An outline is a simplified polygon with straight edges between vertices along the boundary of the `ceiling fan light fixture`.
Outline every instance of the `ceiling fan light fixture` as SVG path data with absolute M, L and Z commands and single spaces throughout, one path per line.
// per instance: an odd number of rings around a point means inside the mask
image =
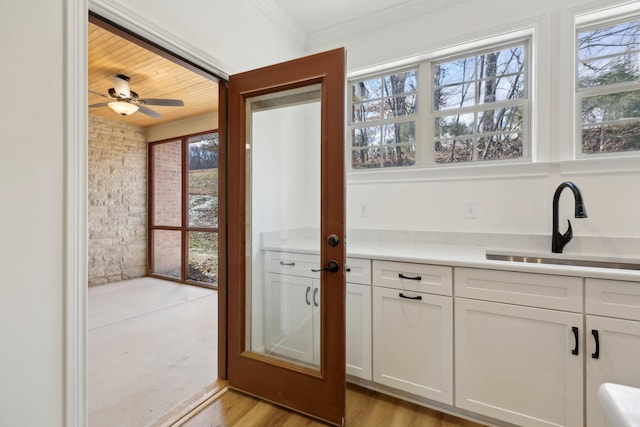
M 114 101 L 116 102 L 109 102 L 108 105 L 112 110 L 121 115 L 126 116 L 130 115 L 136 112 L 140 108 L 136 105 L 128 102 Z

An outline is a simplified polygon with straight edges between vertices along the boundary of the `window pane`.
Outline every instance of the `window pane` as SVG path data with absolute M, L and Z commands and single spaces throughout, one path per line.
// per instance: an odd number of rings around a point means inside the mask
M 153 252 L 153 273 L 159 275 L 180 279 L 181 277 L 181 266 L 182 262 L 181 251 L 181 232 L 174 230 L 152 230 Z
M 582 129 L 582 152 L 586 154 L 622 152 L 636 150 L 640 150 L 640 122 L 629 122 L 625 123 L 619 123 L 603 124 L 596 126 L 586 127 Z
M 385 76 L 356 82 L 351 85 L 353 101 L 352 112 L 352 119 L 353 123 L 404 116 L 416 113 L 417 99 L 416 93 L 417 89 L 417 69 L 405 72 L 390 74 Z
M 640 20 L 636 20 L 629 22 L 621 23 L 607 27 L 584 31 L 578 33 L 578 86 L 583 88 L 637 80 L 640 74 L 639 52 L 640 48 Z
M 181 218 L 182 194 L 182 157 L 181 152 L 182 144 L 179 140 L 177 141 L 152 145 L 153 173 L 153 212 L 152 225 L 159 226 L 182 226 Z
M 525 98 L 525 52 L 524 45 L 517 46 L 439 64 L 434 67 L 434 107 L 436 111 L 474 106 L 484 104 Z
M 470 113 L 471 114 L 462 114 L 440 117 L 436 118 L 435 127 L 436 138 L 443 139 L 453 139 L 453 137 L 464 135 L 469 135 L 473 133 L 473 130 L 475 121 L 474 114 Z
M 217 228 L 218 224 L 218 132 L 189 138 L 188 143 L 188 164 L 189 168 L 188 175 L 189 200 L 188 215 L 190 227 L 198 227 Z
M 510 132 L 515 131 L 520 131 L 522 127 L 523 115 L 523 111 L 521 107 L 509 107 L 507 108 L 485 110 L 478 113 L 478 133 Z
M 435 159 L 436 163 L 451 163 L 471 161 L 473 158 L 473 146 L 472 139 L 460 138 L 462 139 L 449 139 L 441 141 L 436 141 L 435 148 Z
M 376 160 L 378 148 L 381 144 L 382 132 L 380 127 L 374 127 L 366 127 L 353 129 L 351 134 L 352 146 L 352 168 L 356 169 L 363 168 L 378 167 L 381 165 Z
M 211 284 L 217 284 L 218 270 L 218 234 L 211 232 L 188 232 L 188 239 L 189 248 L 188 255 L 188 270 L 187 279 L 189 280 Z
M 620 152 L 636 150 L 640 150 L 640 90 L 636 90 L 582 98 L 582 152 L 587 154 Z
M 522 136 L 518 133 L 512 133 L 508 134 L 501 134 L 478 138 L 477 151 L 477 160 L 491 160 L 514 159 L 522 157 L 523 151 Z

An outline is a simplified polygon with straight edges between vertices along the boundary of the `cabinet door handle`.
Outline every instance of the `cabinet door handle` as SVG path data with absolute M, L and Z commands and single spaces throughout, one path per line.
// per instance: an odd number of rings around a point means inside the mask
M 306 289 L 305 300 L 307 305 L 311 305 L 309 298 L 309 295 L 311 288 L 309 285 Z
M 600 347 L 599 338 L 599 334 L 598 330 L 592 329 L 592 335 L 594 339 L 595 343 L 595 352 L 591 355 L 593 359 L 598 359 L 599 357 Z
M 285 266 L 295 266 L 295 262 L 293 261 L 280 261 L 280 265 Z
M 402 273 L 400 273 L 399 272 L 398 277 L 404 279 L 420 281 L 422 279 L 421 276 L 407 276 Z
M 399 293 L 399 297 L 406 299 L 415 300 L 422 300 L 422 296 L 420 295 L 414 297 L 408 296 L 402 293 Z
M 313 302 L 315 307 L 318 307 L 319 305 L 317 301 L 317 297 L 319 289 L 317 288 L 314 289 L 313 298 Z
M 572 331 L 574 336 L 575 342 L 575 346 L 571 353 L 574 355 L 578 355 L 579 353 L 579 328 L 574 326 L 573 328 L 572 326 Z

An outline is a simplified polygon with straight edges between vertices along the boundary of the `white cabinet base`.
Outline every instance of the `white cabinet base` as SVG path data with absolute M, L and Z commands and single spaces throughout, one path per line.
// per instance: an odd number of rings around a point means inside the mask
M 583 426 L 583 367 L 581 314 L 460 298 L 456 298 L 455 316 L 456 328 L 456 398 L 455 403 L 457 407 L 522 426 Z M 573 333 L 573 327 L 579 327 L 577 344 Z M 578 355 L 571 354 L 577 345 Z
M 401 290 L 378 287 L 373 288 L 374 369 L 373 381 L 413 394 L 447 404 L 452 404 L 453 385 L 452 298 L 438 295 L 404 292 L 408 296 L 422 299 L 411 300 L 400 297 Z

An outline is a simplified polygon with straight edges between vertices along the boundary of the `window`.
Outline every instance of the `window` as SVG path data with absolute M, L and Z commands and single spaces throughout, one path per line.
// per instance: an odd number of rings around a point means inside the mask
M 374 77 L 351 83 L 352 110 L 351 125 L 351 164 L 353 169 L 404 166 L 415 165 L 416 144 L 417 94 L 417 68 Z
M 592 155 L 600 153 L 620 153 L 640 150 L 640 91 L 637 87 L 640 80 L 640 17 L 608 22 L 577 28 L 577 72 L 576 97 L 580 130 L 578 134 L 578 155 Z
M 521 39 L 455 55 L 420 63 L 407 68 L 350 81 L 350 101 L 352 109 L 349 125 L 351 169 L 402 167 L 414 168 L 483 161 L 512 161 L 530 158 L 529 129 L 530 93 L 529 72 L 529 39 Z
M 149 148 L 150 170 L 150 223 L 149 227 L 150 275 L 208 286 L 217 286 L 218 267 L 218 152 L 219 144 L 217 132 L 209 132 L 204 134 L 192 135 L 165 141 L 151 143 Z
M 512 46 L 502 47 L 433 64 L 433 102 L 435 139 L 434 140 L 434 159 L 436 163 L 453 163 L 490 160 L 515 159 L 522 158 L 525 153 L 524 135 L 527 106 L 526 44 L 517 44 Z

